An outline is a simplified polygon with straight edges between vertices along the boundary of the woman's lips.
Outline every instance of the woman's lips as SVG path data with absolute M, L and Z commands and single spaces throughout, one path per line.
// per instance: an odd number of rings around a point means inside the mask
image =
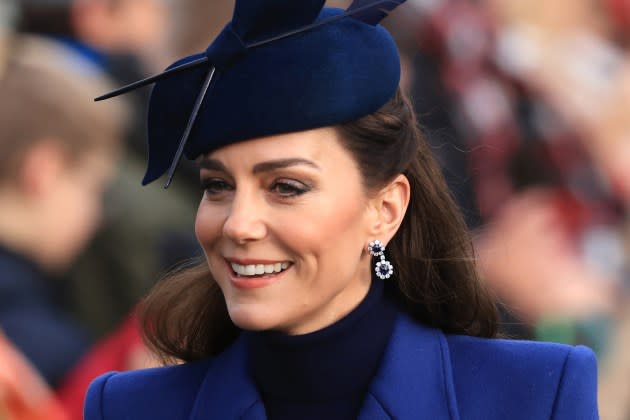
M 237 274 L 243 276 L 249 276 L 269 274 L 279 273 L 288 268 L 290 264 L 289 262 L 279 262 L 263 264 L 262 263 L 254 264 L 240 264 L 235 262 L 231 262 L 230 264 L 233 271 Z
M 255 263 L 248 261 L 240 261 L 238 262 L 226 260 L 231 275 L 230 279 L 233 285 L 240 289 L 255 289 L 267 286 L 280 278 L 288 270 L 292 267 L 292 263 L 287 261 L 281 262 L 264 261 L 264 265 L 260 260 Z

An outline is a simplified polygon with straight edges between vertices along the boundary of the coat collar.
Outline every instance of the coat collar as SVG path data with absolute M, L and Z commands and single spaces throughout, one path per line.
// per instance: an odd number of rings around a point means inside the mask
M 252 379 L 247 370 L 246 344 L 242 335 L 232 345 L 213 360 L 200 387 L 191 415 L 190 420 L 231 419 L 266 420 L 265 410 L 260 396 Z
M 397 320 L 380 368 L 372 382 L 358 419 L 416 419 L 420 416 L 438 420 L 459 420 L 448 347 L 445 337 L 441 331 L 424 327 L 401 313 Z M 245 341 L 242 337 L 213 361 L 199 390 L 191 415 L 190 420 L 203 420 L 211 418 L 258 420 L 266 420 L 264 405 L 253 381 L 247 370 Z
M 389 345 L 385 352 L 381 366 L 370 386 L 366 400 L 358 419 L 404 419 L 430 418 L 436 420 L 459 420 L 448 346 L 444 335 L 441 331 L 423 326 L 404 315 L 400 315 L 395 325 Z

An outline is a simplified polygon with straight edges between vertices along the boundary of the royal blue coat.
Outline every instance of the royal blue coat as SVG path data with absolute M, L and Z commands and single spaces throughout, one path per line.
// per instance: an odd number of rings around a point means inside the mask
M 402 315 L 397 320 L 379 371 L 371 383 L 358 419 L 373 419 L 490 420 L 494 419 L 527 420 L 590 420 L 598 418 L 596 395 L 597 380 L 595 356 L 587 347 L 505 340 L 492 340 L 445 334 L 438 330 L 427 328 Z M 245 340 L 239 339 L 216 358 L 177 366 L 120 373 L 108 373 L 96 379 L 87 391 L 84 420 L 165 419 L 266 419 L 263 402 L 246 368 Z

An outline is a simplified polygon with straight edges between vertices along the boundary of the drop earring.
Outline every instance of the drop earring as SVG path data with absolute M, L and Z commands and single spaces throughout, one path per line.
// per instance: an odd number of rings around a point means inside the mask
M 380 261 L 376 262 L 375 271 L 376 275 L 381 279 L 386 279 L 390 278 L 393 274 L 393 267 L 391 263 L 385 259 L 384 250 L 385 252 L 385 245 L 378 240 L 375 240 L 370 242 L 368 246 L 368 250 L 372 256 L 376 257 L 380 257 Z

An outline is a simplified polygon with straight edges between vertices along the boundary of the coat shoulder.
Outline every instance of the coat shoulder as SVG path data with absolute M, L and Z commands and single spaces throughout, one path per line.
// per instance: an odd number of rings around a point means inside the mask
M 461 413 L 479 413 L 478 417 L 472 416 L 465 418 L 523 418 L 592 420 L 597 418 L 597 371 L 595 355 L 588 347 L 515 340 L 491 339 L 452 335 L 446 335 L 449 350 L 458 405 Z
M 187 418 L 192 409 L 195 402 L 195 397 L 200 386 L 212 361 L 212 359 L 179 365 L 124 372 L 111 372 L 101 375 L 92 382 L 87 392 L 85 400 L 84 420 L 128 419 L 143 418 L 164 419 Z

